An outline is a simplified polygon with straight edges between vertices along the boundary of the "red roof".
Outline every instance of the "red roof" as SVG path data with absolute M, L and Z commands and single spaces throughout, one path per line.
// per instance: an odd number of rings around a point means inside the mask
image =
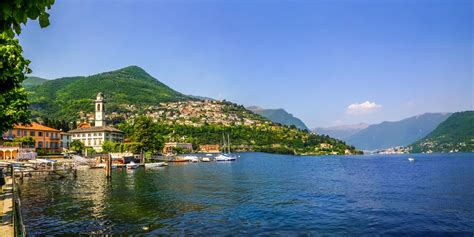
M 35 130 L 44 131 L 48 131 L 61 132 L 61 131 L 56 129 L 45 126 L 35 122 L 32 122 L 31 125 L 15 125 L 14 128 L 15 129 Z

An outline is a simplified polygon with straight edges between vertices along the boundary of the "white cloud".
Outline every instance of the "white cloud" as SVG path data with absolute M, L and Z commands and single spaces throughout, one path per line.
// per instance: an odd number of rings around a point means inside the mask
M 358 103 L 350 104 L 347 108 L 346 112 L 349 114 L 353 115 L 368 114 L 373 112 L 381 108 L 382 106 L 377 104 L 374 102 L 372 102 L 366 101 L 362 103 Z

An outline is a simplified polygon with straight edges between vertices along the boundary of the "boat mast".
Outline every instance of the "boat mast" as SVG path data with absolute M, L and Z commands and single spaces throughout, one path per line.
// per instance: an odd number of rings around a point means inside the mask
M 231 142 L 230 144 L 230 137 L 228 133 L 228 153 L 231 154 L 230 146 Z
M 222 133 L 223 141 L 222 139 L 223 143 L 223 152 L 225 155 L 225 150 L 226 146 L 225 137 L 224 133 Z

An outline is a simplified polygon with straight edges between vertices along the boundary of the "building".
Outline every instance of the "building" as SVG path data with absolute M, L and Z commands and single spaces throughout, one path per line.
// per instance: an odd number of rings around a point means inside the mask
M 69 149 L 69 146 L 71 142 L 71 134 L 63 132 L 61 132 L 61 140 L 60 147 L 67 149 Z
M 88 123 L 82 123 L 75 129 L 68 132 L 71 136 L 71 142 L 78 140 L 82 142 L 87 147 L 91 147 L 98 152 L 102 152 L 102 144 L 106 141 L 119 142 L 123 142 L 124 138 L 124 134 L 122 131 L 111 126 L 107 126 L 105 120 L 105 101 L 102 93 L 101 92 L 97 94 L 95 105 L 95 122 L 93 127 Z
M 32 122 L 31 125 L 15 125 L 13 129 L 8 130 L 7 132 L 3 134 L 3 140 L 7 141 L 11 141 L 16 138 L 28 137 L 32 137 L 35 141 L 34 148 L 43 150 L 47 152 L 61 152 L 60 141 L 60 135 L 61 131 L 56 129 L 45 126 L 35 122 Z
M 176 148 L 178 149 L 182 149 L 184 153 L 189 153 L 193 151 L 193 148 L 191 143 L 183 143 L 173 142 L 169 142 L 164 144 L 163 153 L 166 154 L 170 154 L 175 153 Z
M 0 146 L 0 159 L 3 160 L 11 160 L 16 158 L 19 152 L 20 147 L 16 147 L 14 146 L 10 147 L 6 146 Z
M 202 152 L 212 153 L 216 153 L 220 152 L 220 145 L 218 144 L 208 144 L 204 145 L 200 145 L 199 147 L 199 151 Z

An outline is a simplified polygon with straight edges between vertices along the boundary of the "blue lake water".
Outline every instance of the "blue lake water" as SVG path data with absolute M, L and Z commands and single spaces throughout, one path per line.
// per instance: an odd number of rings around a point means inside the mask
M 107 181 L 103 170 L 79 170 L 77 179 L 47 180 L 37 178 L 25 179 L 21 185 L 23 213 L 29 234 L 112 234 L 116 233 L 135 234 L 212 235 L 383 235 L 457 235 L 472 236 L 474 232 L 474 154 L 385 155 L 301 157 L 258 153 L 242 153 L 238 161 L 230 163 L 195 163 L 171 165 L 166 168 L 130 171 L 114 170 L 112 181 Z M 413 163 L 407 160 L 408 156 L 417 158 Z

